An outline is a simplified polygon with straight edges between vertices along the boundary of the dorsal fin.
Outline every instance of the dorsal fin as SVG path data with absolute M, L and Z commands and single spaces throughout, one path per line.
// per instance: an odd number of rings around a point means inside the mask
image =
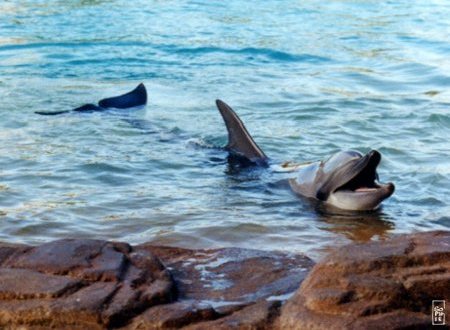
M 125 94 L 115 97 L 107 98 L 100 100 L 98 104 L 102 108 L 117 108 L 121 109 L 135 107 L 145 105 L 147 102 L 147 94 L 146 89 L 143 83 L 140 83 L 135 89 Z
M 224 120 L 228 133 L 228 142 L 226 149 L 241 156 L 242 156 L 259 165 L 267 166 L 268 158 L 267 157 L 254 141 L 241 120 L 233 110 L 233 109 L 224 102 L 220 100 L 216 100 L 216 104 Z

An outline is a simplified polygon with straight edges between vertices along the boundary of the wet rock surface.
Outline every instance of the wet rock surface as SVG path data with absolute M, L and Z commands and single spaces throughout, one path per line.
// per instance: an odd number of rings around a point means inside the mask
M 196 300 L 211 304 L 215 307 L 234 305 L 245 305 L 262 299 L 277 300 L 285 300 L 288 294 L 298 289 L 299 284 L 306 276 L 314 264 L 310 259 L 300 254 L 293 254 L 282 252 L 274 252 L 246 249 L 232 248 L 213 250 L 195 250 L 167 247 L 159 247 L 148 245 L 141 245 L 136 248 L 137 251 L 147 251 L 160 257 L 168 268 L 177 284 L 179 299 Z
M 424 329 L 431 328 L 432 300 L 450 300 L 450 232 L 429 232 L 400 236 L 388 241 L 373 242 L 365 244 L 352 244 L 338 249 L 316 265 L 296 293 L 283 307 L 276 326 L 281 329 Z M 448 307 L 446 319 L 449 320 Z
M 310 259 L 302 255 L 241 249 L 192 250 L 144 245 L 133 247 L 128 244 L 95 240 L 66 239 L 33 247 L 21 245 L 0 244 L 0 328 L 19 328 L 95 329 L 114 328 L 139 329 L 164 329 L 185 327 L 196 328 L 268 328 L 272 323 L 279 311 L 280 303 L 295 291 L 313 265 Z

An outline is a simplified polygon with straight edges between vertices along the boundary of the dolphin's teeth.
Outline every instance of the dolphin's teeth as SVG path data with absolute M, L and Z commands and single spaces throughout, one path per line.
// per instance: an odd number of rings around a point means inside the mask
M 378 189 L 374 188 L 365 187 L 361 187 L 357 189 L 356 188 L 355 192 L 368 192 L 375 191 Z

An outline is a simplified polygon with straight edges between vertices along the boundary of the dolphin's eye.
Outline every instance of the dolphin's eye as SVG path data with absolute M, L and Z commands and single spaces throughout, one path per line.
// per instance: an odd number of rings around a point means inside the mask
M 316 193 L 316 198 L 319 200 L 324 201 L 326 200 L 328 196 L 327 195 L 324 191 L 320 190 Z

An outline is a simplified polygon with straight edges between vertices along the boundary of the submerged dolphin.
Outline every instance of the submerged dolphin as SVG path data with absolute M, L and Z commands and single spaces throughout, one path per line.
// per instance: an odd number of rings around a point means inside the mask
M 54 112 L 40 111 L 35 112 L 36 114 L 45 115 L 56 115 L 66 113 L 72 111 L 81 112 L 85 112 L 102 111 L 110 108 L 123 109 L 141 106 L 145 105 L 147 102 L 147 94 L 146 89 L 143 83 L 141 83 L 133 90 L 125 94 L 119 96 L 108 98 L 103 99 L 98 102 L 98 106 L 93 104 L 86 104 L 71 110 L 58 111 Z
M 259 166 L 270 167 L 277 172 L 296 172 L 298 177 L 289 179 L 289 184 L 295 193 L 322 201 L 326 203 L 345 210 L 372 210 L 377 208 L 383 200 L 391 196 L 394 191 L 393 183 L 379 184 L 376 169 L 381 159 L 381 154 L 374 149 L 365 155 L 355 151 L 348 151 L 338 152 L 327 160 L 301 165 L 293 165 L 285 164 L 281 166 L 269 166 L 268 158 L 255 142 L 248 132 L 243 123 L 234 111 L 227 104 L 220 100 L 216 100 L 216 104 L 224 120 L 228 133 L 228 143 L 225 148 L 231 153 Z

